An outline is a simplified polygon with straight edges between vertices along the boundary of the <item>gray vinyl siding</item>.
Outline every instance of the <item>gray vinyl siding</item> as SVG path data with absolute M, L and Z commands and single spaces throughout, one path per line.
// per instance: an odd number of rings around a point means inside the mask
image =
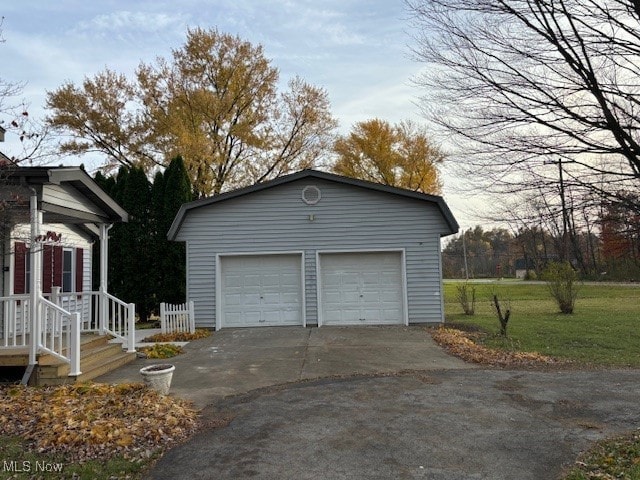
M 71 209 L 91 213 L 97 215 L 104 215 L 104 212 L 91 202 L 83 195 L 70 185 L 62 185 L 48 184 L 43 186 L 43 191 L 42 195 L 43 201 L 49 203 Z
M 316 325 L 318 320 L 316 255 L 317 251 L 346 250 L 372 251 L 396 249 L 405 251 L 406 265 L 408 317 L 410 323 L 430 323 L 443 321 L 441 296 L 440 235 L 450 231 L 436 204 L 425 201 L 326 180 L 309 178 L 295 181 L 220 202 L 188 210 L 176 239 L 187 243 L 187 297 L 195 303 L 196 324 L 201 327 L 215 327 L 216 254 L 304 251 L 306 320 L 307 325 Z M 306 205 L 301 198 L 301 191 L 307 185 L 317 185 L 323 194 L 317 205 Z M 314 221 L 309 221 L 309 215 L 314 215 Z

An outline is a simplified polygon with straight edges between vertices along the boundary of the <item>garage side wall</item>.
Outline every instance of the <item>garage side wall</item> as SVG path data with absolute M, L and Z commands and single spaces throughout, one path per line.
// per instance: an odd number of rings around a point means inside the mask
M 429 202 L 330 181 L 310 178 L 281 185 L 235 198 L 189 210 L 176 239 L 187 243 L 187 298 L 194 301 L 197 326 L 214 328 L 216 311 L 216 254 L 304 251 L 306 320 L 307 325 L 318 325 L 318 301 L 316 260 L 318 251 L 353 251 L 404 250 L 406 262 L 408 317 L 410 323 L 434 323 L 443 321 L 440 263 L 440 233 L 449 230 L 437 206 Z M 302 198 L 302 191 L 308 184 L 320 188 L 321 198 L 315 205 L 306 204 Z

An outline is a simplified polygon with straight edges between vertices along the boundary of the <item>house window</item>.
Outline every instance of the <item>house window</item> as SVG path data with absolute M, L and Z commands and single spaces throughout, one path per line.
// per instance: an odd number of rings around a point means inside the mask
M 62 292 L 74 292 L 73 286 L 74 274 L 75 271 L 73 267 L 73 249 L 66 249 L 66 247 L 63 251 L 63 257 L 62 280 Z
M 63 292 L 82 292 L 83 288 L 84 265 L 85 265 L 83 248 L 65 248 L 61 246 L 44 244 L 42 254 L 42 293 L 51 293 L 53 287 L 61 287 Z M 29 293 L 32 273 L 29 249 L 24 242 L 16 242 L 14 254 L 15 258 L 13 267 L 14 271 L 13 294 L 24 294 Z

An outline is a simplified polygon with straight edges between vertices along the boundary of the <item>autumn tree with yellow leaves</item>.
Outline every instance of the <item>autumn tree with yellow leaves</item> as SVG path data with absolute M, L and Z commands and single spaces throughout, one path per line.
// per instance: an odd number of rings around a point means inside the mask
M 167 165 L 170 159 L 181 155 L 195 187 L 202 195 L 216 194 L 228 189 L 264 181 L 297 169 L 313 167 L 330 148 L 337 123 L 330 112 L 327 92 L 296 77 L 289 82 L 287 91 L 278 92 L 279 72 L 265 56 L 263 49 L 237 37 L 216 31 L 196 28 L 188 30 L 185 45 L 172 51 L 171 59 L 160 58 L 150 64 L 141 63 L 133 80 L 108 69 L 84 80 L 81 87 L 69 82 L 47 94 L 48 124 L 68 137 L 59 145 L 60 151 L 80 155 L 96 151 L 106 156 L 105 170 L 120 166 L 140 166 L 148 170 L 157 165 Z
M 429 140 L 425 129 L 407 120 L 394 125 L 380 119 L 372 119 L 356 123 L 348 135 L 339 137 L 334 145 L 336 160 L 332 168 L 335 173 L 347 176 L 430 194 L 439 194 L 441 190 L 438 167 L 444 160 L 444 153 Z

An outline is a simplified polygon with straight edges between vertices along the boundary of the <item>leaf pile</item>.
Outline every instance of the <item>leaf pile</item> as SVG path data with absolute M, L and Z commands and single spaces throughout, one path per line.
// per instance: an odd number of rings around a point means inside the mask
M 526 352 L 516 352 L 504 350 L 492 349 L 476 343 L 472 340 L 473 334 L 450 328 L 442 327 L 430 330 L 434 340 L 451 354 L 469 362 L 486 365 L 505 367 L 522 367 L 558 365 L 567 362 L 536 353 Z
M 145 347 L 138 350 L 144 354 L 146 358 L 151 359 L 164 359 L 173 357 L 184 352 L 181 346 L 170 344 L 157 343 L 151 347 Z
M 61 386 L 45 387 L 0 386 L 0 434 L 18 436 L 26 440 L 34 451 L 41 453 L 63 453 L 71 461 L 80 461 L 90 459 L 108 459 L 116 455 L 133 460 L 146 458 L 188 437 L 197 428 L 197 413 L 188 402 L 159 394 L 140 383 L 113 385 L 85 383 Z
M 194 333 L 184 332 L 177 332 L 164 334 L 160 333 L 145 338 L 142 342 L 186 342 L 199 339 L 205 338 L 211 335 L 210 331 L 206 329 L 196 329 Z

